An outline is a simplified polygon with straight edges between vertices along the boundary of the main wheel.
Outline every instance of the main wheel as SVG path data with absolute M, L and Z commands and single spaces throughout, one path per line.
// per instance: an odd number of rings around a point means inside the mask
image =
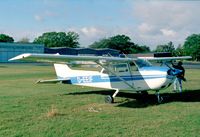
M 105 99 L 105 103 L 113 103 L 114 102 L 114 98 L 113 97 L 109 95 L 110 96 L 106 96 Z

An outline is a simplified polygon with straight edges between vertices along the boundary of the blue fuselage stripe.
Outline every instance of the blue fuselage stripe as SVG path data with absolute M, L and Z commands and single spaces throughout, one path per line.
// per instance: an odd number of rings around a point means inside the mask
M 122 80 L 115 76 L 107 76 L 95 75 L 92 75 L 88 76 L 82 76 L 70 77 L 71 83 L 75 84 L 80 83 L 78 84 L 83 83 L 92 83 L 107 82 L 118 82 L 122 81 Z M 154 79 L 163 78 L 167 78 L 167 76 L 165 75 L 149 75 L 145 76 L 137 75 L 130 76 L 132 75 L 129 75 L 125 76 L 121 76 L 119 77 L 126 81 L 136 81 L 148 79 Z

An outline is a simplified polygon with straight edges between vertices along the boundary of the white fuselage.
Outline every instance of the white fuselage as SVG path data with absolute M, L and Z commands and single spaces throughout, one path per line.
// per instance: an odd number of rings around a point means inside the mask
M 102 88 L 109 89 L 129 90 L 136 91 L 137 91 L 158 90 L 162 88 L 166 87 L 172 83 L 174 79 L 174 76 L 168 75 L 167 72 L 170 69 L 166 67 L 152 67 L 154 66 L 148 67 L 143 67 L 132 73 L 131 74 L 129 70 L 125 71 L 119 71 L 116 75 L 108 74 L 102 72 L 94 71 L 74 70 L 73 70 L 69 68 L 62 68 L 61 64 L 55 64 L 56 73 L 58 78 L 66 78 L 70 79 L 71 83 L 71 84 L 85 86 Z

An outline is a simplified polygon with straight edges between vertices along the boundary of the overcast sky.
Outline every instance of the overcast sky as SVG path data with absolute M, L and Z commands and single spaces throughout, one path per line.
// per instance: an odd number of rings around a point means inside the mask
M 26 37 L 32 40 L 43 33 L 50 31 L 76 31 L 80 36 L 80 45 L 85 47 L 93 42 L 103 38 L 113 36 L 117 34 L 124 34 L 129 36 L 133 42 L 143 45 L 143 44 L 149 46 L 153 49 L 159 44 L 164 44 L 172 41 L 176 46 L 179 44 L 183 44 L 186 37 L 194 33 L 200 33 L 200 1 L 190 0 L 191 1 L 181 0 L 128 0 L 1 0 L 0 5 L 0 33 L 4 33 L 13 37 L 17 41 L 22 38 Z

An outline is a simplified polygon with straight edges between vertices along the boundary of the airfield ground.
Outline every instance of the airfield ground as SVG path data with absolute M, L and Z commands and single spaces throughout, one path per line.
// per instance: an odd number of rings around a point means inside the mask
M 171 137 L 175 136 L 196 137 L 200 135 L 200 69 L 187 69 L 186 74 L 187 82 L 183 83 L 184 91 L 181 95 L 177 93 L 172 93 L 172 86 L 160 93 L 166 98 L 163 104 L 157 105 L 155 96 L 152 90 L 145 103 L 135 99 L 140 97 L 134 93 L 121 93 L 116 99 L 114 104 L 104 104 L 104 97 L 108 94 L 112 94 L 113 92 L 100 89 L 58 84 L 53 85 L 39 84 L 34 83 L 36 80 L 41 79 L 55 78 L 53 66 L 44 65 L 10 64 L 0 64 L 0 136 L 5 137 L 45 137 L 80 136 L 94 137 L 97 136 L 113 137 L 120 136 L 129 137 L 136 136 L 140 137 L 144 136 L 163 137 L 167 136 Z

